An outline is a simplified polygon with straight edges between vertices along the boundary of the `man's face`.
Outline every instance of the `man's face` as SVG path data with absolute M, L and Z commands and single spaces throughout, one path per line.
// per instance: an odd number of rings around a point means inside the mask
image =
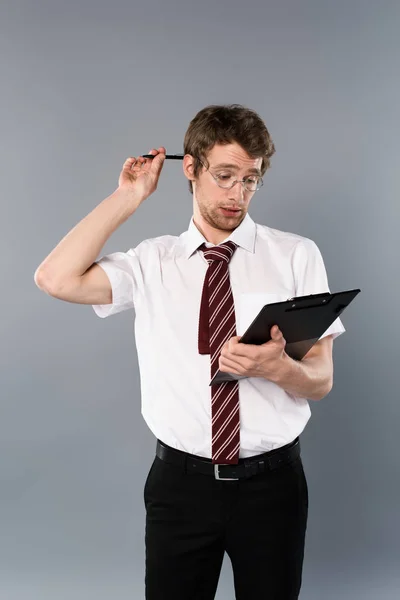
M 234 143 L 227 145 L 215 145 L 209 153 L 207 157 L 209 165 L 208 170 L 202 169 L 197 179 L 193 181 L 194 213 L 195 220 L 199 220 L 201 225 L 205 227 L 228 233 L 237 228 L 246 216 L 249 204 L 254 192 L 246 191 L 242 184 L 238 182 L 230 189 L 223 189 L 218 186 L 212 175 L 234 175 L 236 179 L 241 180 L 247 176 L 256 174 L 261 175 L 261 168 L 262 158 L 251 158 L 239 144 Z M 225 212 L 224 209 L 236 209 L 234 213 L 230 214 Z

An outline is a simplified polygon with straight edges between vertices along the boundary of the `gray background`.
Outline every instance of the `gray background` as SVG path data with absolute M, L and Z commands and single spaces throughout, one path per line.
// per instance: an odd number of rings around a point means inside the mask
M 332 291 L 360 287 L 362 291 L 342 317 L 347 331 L 334 344 L 335 378 L 333 391 L 319 403 L 311 402 L 312 418 L 302 436 L 303 459 L 309 485 L 310 512 L 301 598 L 308 600 L 394 600 L 399 589 L 398 337 L 398 190 L 400 85 L 398 80 L 400 7 L 397 1 L 317 0 L 169 2 L 165 1 L 7 0 L 0 8 L 1 120 L 1 406 L 0 433 L 1 489 L 0 600 L 125 600 L 144 597 L 144 522 L 143 485 L 155 452 L 155 440 L 141 417 L 138 365 L 133 333 L 133 310 L 101 321 L 91 307 L 62 302 L 43 294 L 33 283 L 34 270 L 65 234 L 115 188 L 124 159 L 163 144 L 171 154 L 181 152 L 184 134 L 191 118 L 206 104 L 239 102 L 256 109 L 265 120 L 277 148 L 263 188 L 251 203 L 250 215 L 257 222 L 312 238 L 322 251 Z M 167 162 L 157 192 L 109 239 L 101 254 L 127 249 L 148 237 L 185 231 L 193 211 L 181 163 Z M 226 556 L 216 598 L 231 600 L 234 594 L 230 562 Z

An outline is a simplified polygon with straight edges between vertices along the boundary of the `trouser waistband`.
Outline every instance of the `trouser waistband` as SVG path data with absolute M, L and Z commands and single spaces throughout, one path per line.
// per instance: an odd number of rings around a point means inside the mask
M 218 479 L 225 480 L 248 478 L 254 475 L 278 468 L 283 465 L 296 460 L 300 455 L 300 441 L 298 436 L 293 442 L 279 448 L 252 457 L 244 458 L 240 458 L 238 464 L 231 465 L 221 464 L 213 464 L 211 459 L 196 456 L 173 448 L 161 441 L 157 439 L 156 455 L 163 461 L 174 464 L 181 467 L 188 472 L 196 472 L 205 475 L 211 475 Z

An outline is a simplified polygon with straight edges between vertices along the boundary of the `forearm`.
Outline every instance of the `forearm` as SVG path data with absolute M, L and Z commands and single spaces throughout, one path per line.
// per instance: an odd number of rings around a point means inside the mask
M 39 266 L 35 274 L 35 280 L 38 275 L 43 279 L 54 284 L 71 278 L 83 275 L 96 259 L 105 243 L 112 234 L 136 209 L 131 197 L 118 189 L 106 198 L 75 226 L 58 244 Z
M 285 354 L 280 367 L 276 373 L 272 381 L 289 393 L 294 395 L 312 400 L 320 400 L 329 393 L 332 388 L 332 371 L 327 365 L 326 361 L 322 361 L 317 357 L 304 358 L 302 361 L 295 360 Z

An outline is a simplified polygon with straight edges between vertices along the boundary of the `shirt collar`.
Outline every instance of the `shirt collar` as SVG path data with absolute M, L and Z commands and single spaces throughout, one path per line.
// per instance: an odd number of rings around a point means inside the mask
M 221 243 L 224 243 L 230 240 L 249 252 L 254 253 L 255 249 L 256 227 L 255 223 L 247 213 L 240 225 L 230 234 L 230 236 Z M 192 216 L 189 225 L 188 230 L 183 233 L 181 237 L 184 250 L 184 255 L 187 259 L 198 249 L 201 244 L 206 243 L 207 247 L 212 247 L 213 245 L 206 240 L 195 224 Z

